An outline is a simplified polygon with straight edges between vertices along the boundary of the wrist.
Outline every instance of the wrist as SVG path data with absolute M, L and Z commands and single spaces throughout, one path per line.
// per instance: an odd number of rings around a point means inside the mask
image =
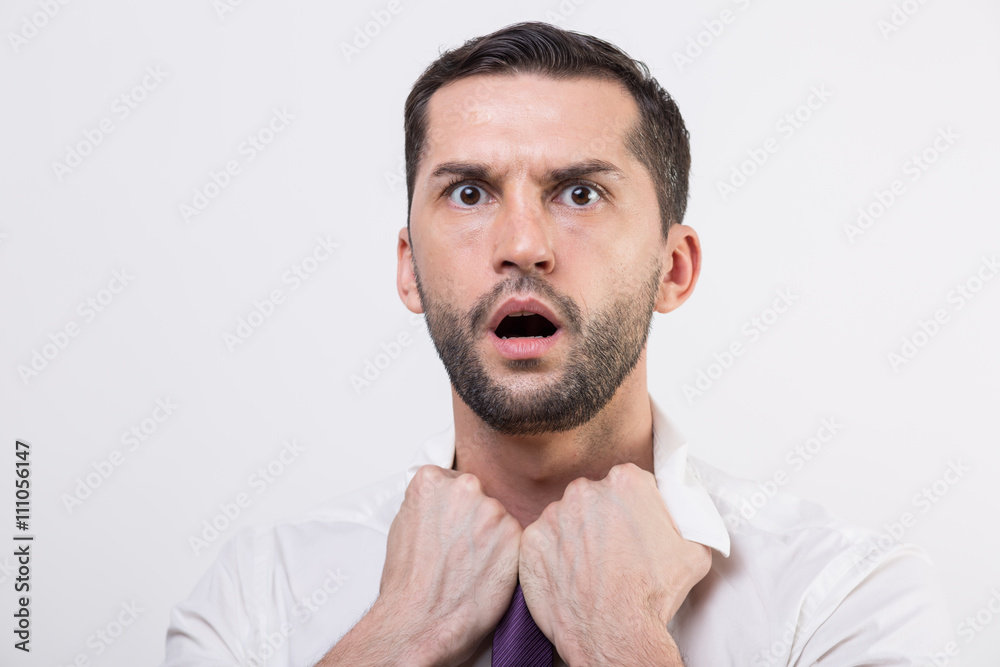
M 642 625 L 642 636 L 637 638 L 633 645 L 636 649 L 636 658 L 641 664 L 660 667 L 684 667 L 679 650 L 662 617 L 647 617 L 646 623 Z
M 665 624 L 653 617 L 646 617 L 603 632 L 587 632 L 576 635 L 581 639 L 586 638 L 587 643 L 559 647 L 560 654 L 569 667 L 608 667 L 613 665 L 632 664 L 653 667 L 684 667 L 679 650 Z
M 423 667 L 435 664 L 428 658 L 424 658 L 420 649 L 411 639 L 412 634 L 397 624 L 397 619 L 388 607 L 377 599 L 364 615 L 336 644 L 315 667 L 337 667 L 342 666 L 361 667 L 417 665 Z
M 404 611 L 402 606 L 379 597 L 372 606 L 365 618 L 373 629 L 378 633 L 377 638 L 385 644 L 387 650 L 385 656 L 378 664 L 402 667 L 440 667 L 455 663 L 454 649 L 455 643 L 448 640 L 448 633 L 442 629 L 444 624 L 434 620 L 429 613 L 418 611 Z

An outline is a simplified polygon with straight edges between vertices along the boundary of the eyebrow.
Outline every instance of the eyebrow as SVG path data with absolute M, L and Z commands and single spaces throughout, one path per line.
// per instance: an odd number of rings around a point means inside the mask
M 624 178 L 624 173 L 612 163 L 598 159 L 589 159 L 563 167 L 551 170 L 544 175 L 545 182 L 560 182 L 592 174 L 602 173 L 617 178 Z M 485 164 L 472 162 L 451 161 L 442 163 L 433 169 L 430 175 L 430 180 L 434 180 L 447 175 L 453 175 L 466 179 L 490 181 L 496 181 L 497 173 L 493 168 Z

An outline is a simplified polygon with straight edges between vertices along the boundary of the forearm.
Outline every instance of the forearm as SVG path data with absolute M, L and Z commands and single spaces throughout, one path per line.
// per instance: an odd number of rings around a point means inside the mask
M 636 642 L 635 658 L 626 657 L 623 662 L 616 662 L 612 664 L 638 664 L 665 667 L 685 667 L 678 648 L 671 635 L 664 629 L 660 635 L 647 637 L 647 641 Z
M 569 667 L 592 667 L 614 665 L 640 665 L 652 667 L 685 667 L 676 643 L 665 627 L 658 625 L 646 626 L 647 630 L 636 632 L 628 632 L 627 636 L 617 633 L 617 638 L 606 634 L 600 643 L 596 642 L 587 648 L 567 649 L 568 656 L 563 656 Z M 596 633 L 590 636 L 596 638 Z
M 435 642 L 417 627 L 396 616 L 377 601 L 368 612 L 314 667 L 412 666 L 427 667 L 443 664 L 433 647 Z

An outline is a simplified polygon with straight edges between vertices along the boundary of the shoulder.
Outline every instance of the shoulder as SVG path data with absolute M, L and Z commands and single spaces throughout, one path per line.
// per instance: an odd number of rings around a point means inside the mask
M 285 569 L 301 569 L 303 560 L 313 554 L 322 553 L 331 561 L 350 561 L 355 555 L 383 547 L 391 524 L 400 507 L 406 486 L 404 473 L 400 472 L 368 484 L 350 492 L 332 498 L 305 511 L 268 524 L 244 528 L 235 538 L 230 561 L 245 566 L 253 564 L 256 578 L 271 578 Z
M 376 531 L 386 533 L 401 503 L 406 487 L 405 473 L 399 472 L 363 486 L 354 491 L 336 496 L 304 512 L 281 520 L 261 529 L 265 531 L 273 531 L 291 527 L 321 527 L 325 525 L 362 525 Z
M 764 556 L 769 563 L 777 563 L 784 567 L 796 562 L 803 566 L 825 569 L 838 559 L 862 569 L 902 550 L 921 556 L 923 551 L 899 541 L 906 531 L 878 533 L 866 528 L 849 524 L 836 518 L 820 505 L 782 491 L 778 483 L 770 480 L 762 482 L 736 477 L 691 456 L 691 464 L 724 521 L 733 544 L 733 555 L 751 558 L 755 553 Z
M 167 641 L 168 664 L 187 664 L 172 661 L 174 656 L 197 657 L 206 665 L 212 660 L 243 659 L 247 650 L 272 636 L 282 636 L 294 626 L 305 637 L 308 623 L 326 624 L 326 628 L 349 628 L 377 593 L 377 584 L 389 528 L 405 492 L 405 473 L 398 473 L 332 499 L 302 513 L 266 525 L 241 527 L 226 543 L 186 599 L 172 609 Z M 326 604 L 326 600 L 335 598 L 337 604 Z
M 692 457 L 691 463 L 727 525 L 731 542 L 730 557 L 713 562 L 714 579 L 743 594 L 743 599 L 772 618 L 773 643 L 755 657 L 775 651 L 759 664 L 812 664 L 822 656 L 828 659 L 855 654 L 892 660 L 942 651 L 952 638 L 947 605 L 934 565 L 922 549 L 904 541 L 908 527 L 892 522 L 881 532 L 848 524 L 833 517 L 820 505 L 783 492 L 775 482 L 758 482 L 735 477 Z

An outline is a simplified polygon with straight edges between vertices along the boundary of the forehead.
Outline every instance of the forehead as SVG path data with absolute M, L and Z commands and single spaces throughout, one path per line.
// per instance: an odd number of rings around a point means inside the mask
M 421 171 L 425 173 L 435 163 L 453 160 L 481 160 L 497 163 L 513 161 L 525 166 L 531 164 L 548 167 L 588 159 L 604 159 L 624 167 L 629 161 L 624 138 L 637 119 L 638 107 L 629 92 L 617 81 L 593 77 L 558 79 L 538 74 L 494 75 L 488 74 L 465 77 L 438 89 L 428 101 L 427 137 Z

